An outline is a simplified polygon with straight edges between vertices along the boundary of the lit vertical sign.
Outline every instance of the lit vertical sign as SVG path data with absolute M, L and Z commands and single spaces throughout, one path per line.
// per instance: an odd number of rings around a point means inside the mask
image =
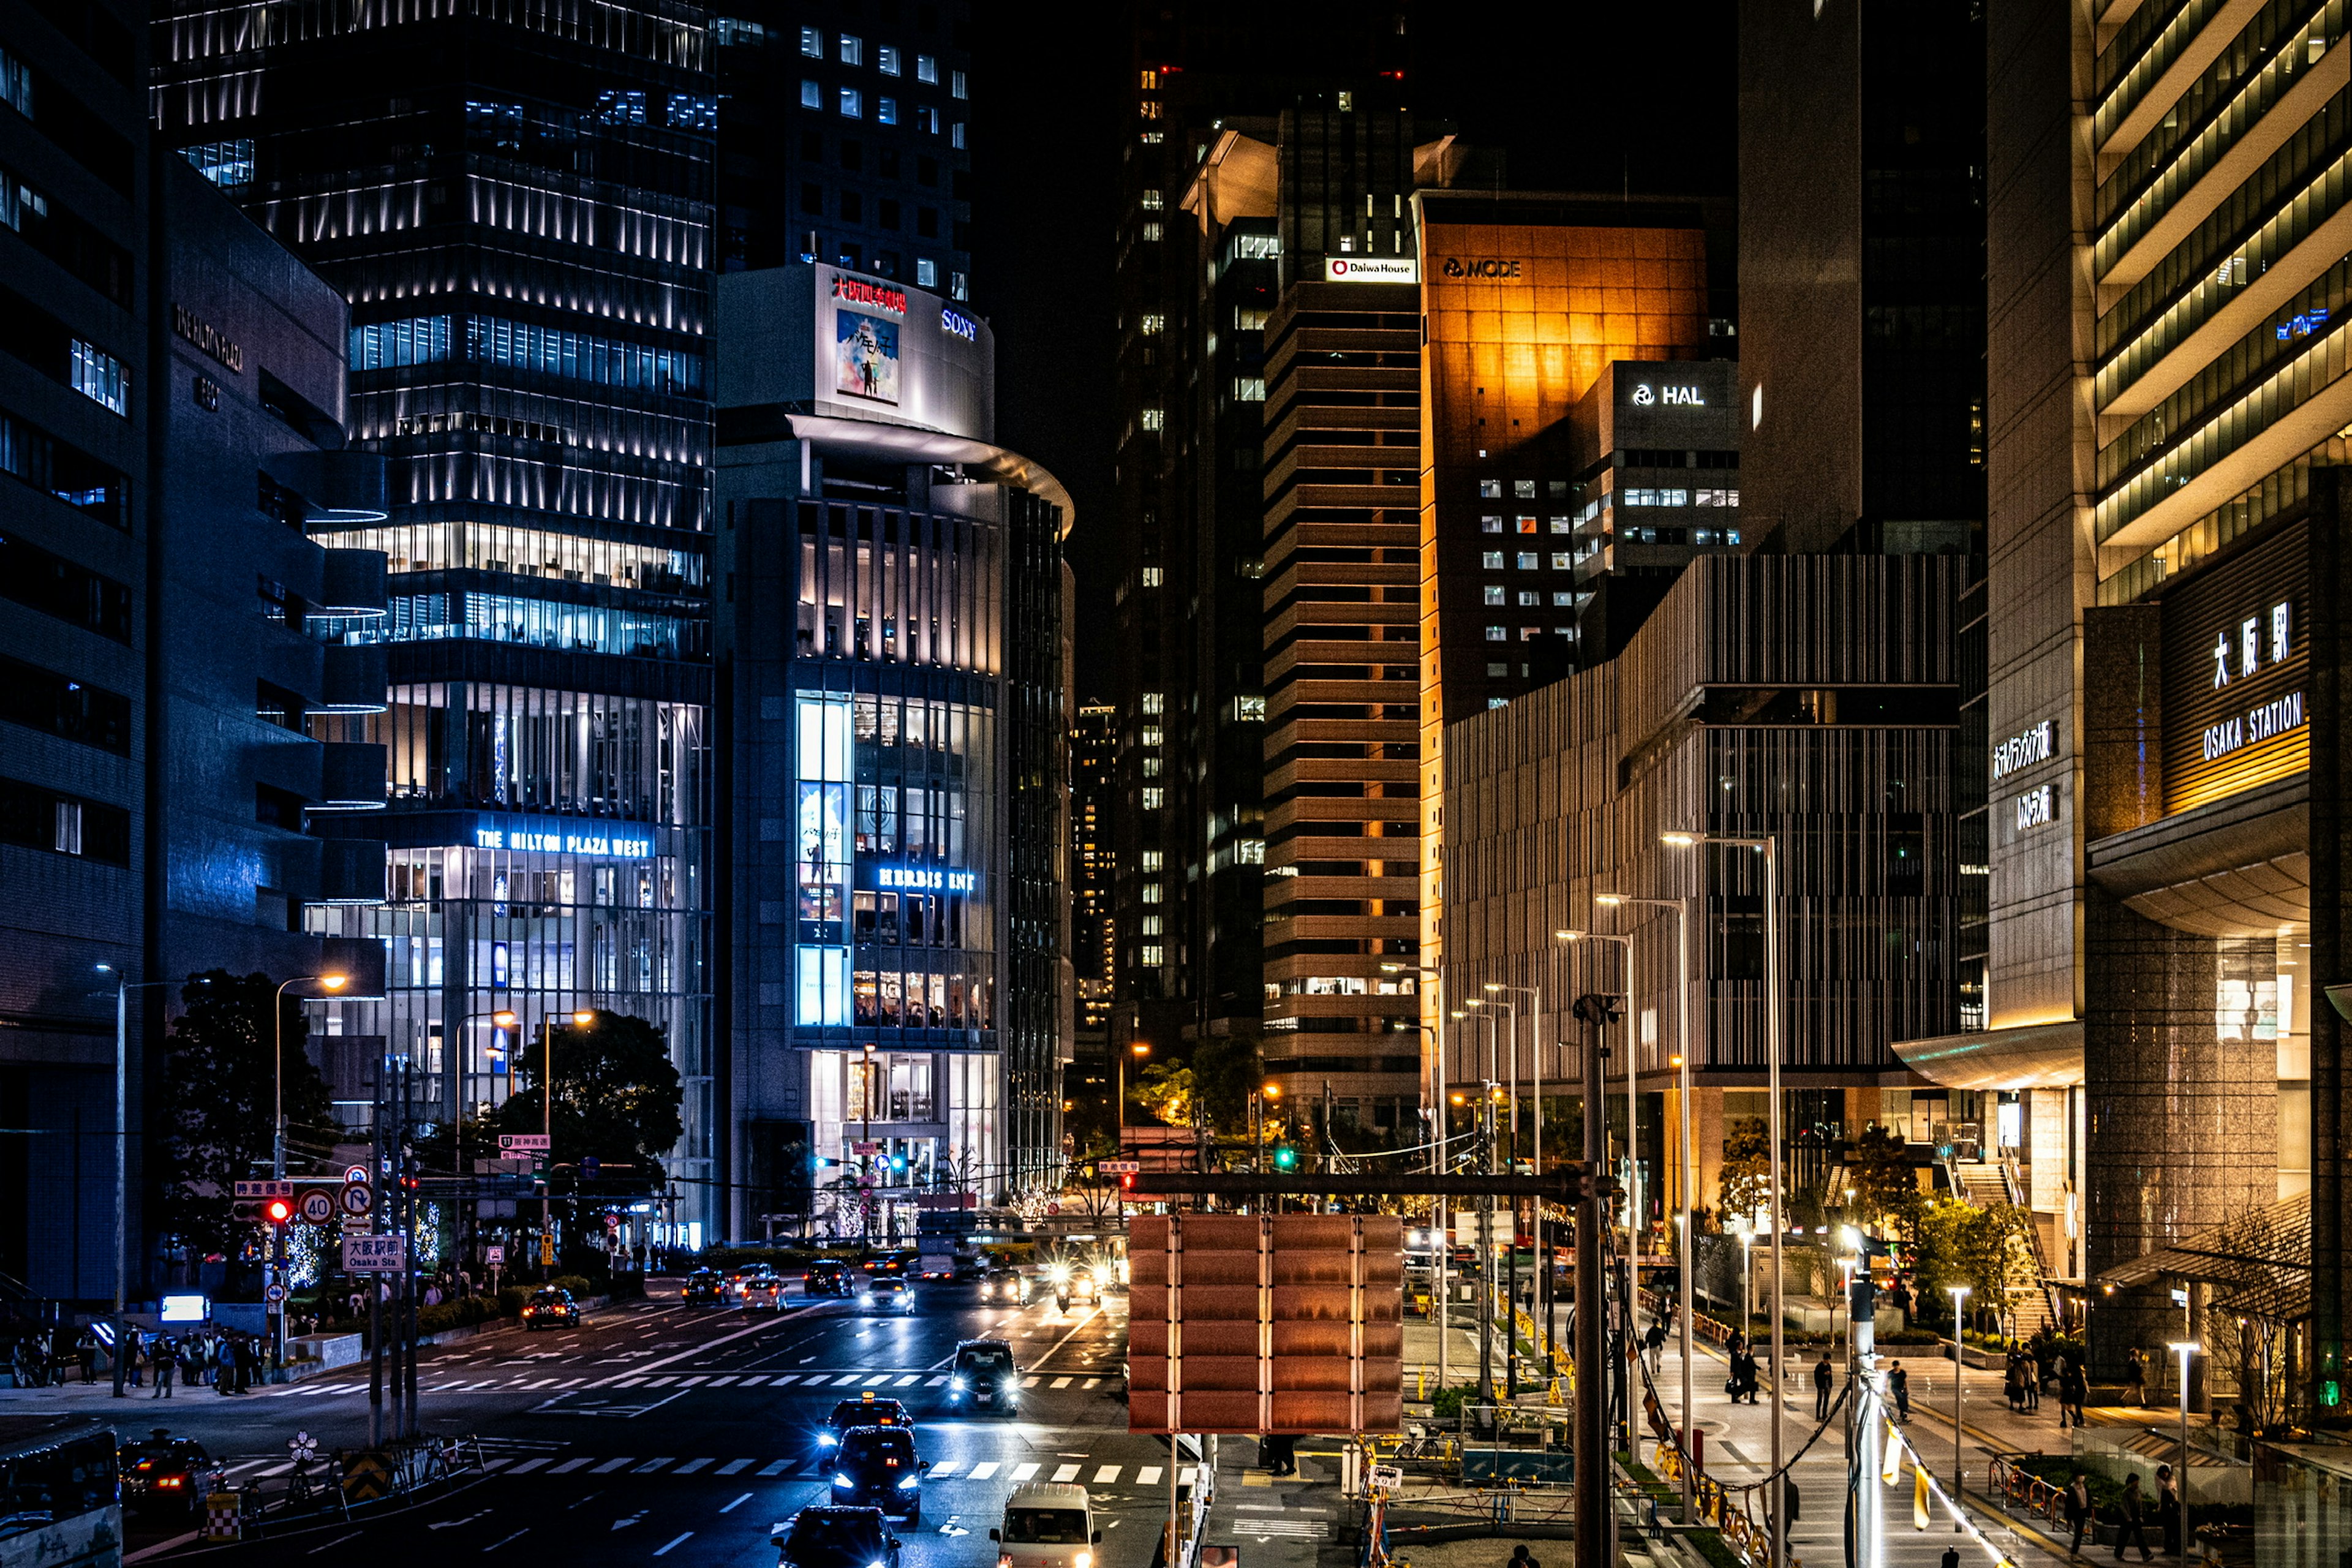
M 849 794 L 853 754 L 850 700 L 845 694 L 802 693 L 795 698 L 793 742 L 796 776 L 795 833 L 798 941 L 796 946 L 795 1024 L 805 1026 L 845 1026 L 850 1022 L 849 966 L 846 907 L 851 873 Z

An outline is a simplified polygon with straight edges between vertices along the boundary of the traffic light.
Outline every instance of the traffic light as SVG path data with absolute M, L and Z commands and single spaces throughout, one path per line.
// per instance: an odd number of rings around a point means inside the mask
M 261 1220 L 274 1227 L 281 1228 L 289 1225 L 294 1217 L 295 1210 L 292 1201 L 285 1198 L 273 1198 L 263 1201 L 259 1205 Z
M 1121 1173 L 1118 1177 L 1119 1187 L 1124 1192 L 1131 1192 L 1135 1190 L 1138 1177 L 1134 1172 Z
M 255 1224 L 263 1223 L 263 1202 L 256 1200 L 236 1200 L 232 1203 L 232 1219 L 234 1223 Z
M 1297 1150 L 1286 1142 L 1276 1146 L 1274 1155 L 1274 1165 L 1276 1171 L 1286 1173 L 1295 1170 L 1297 1161 Z

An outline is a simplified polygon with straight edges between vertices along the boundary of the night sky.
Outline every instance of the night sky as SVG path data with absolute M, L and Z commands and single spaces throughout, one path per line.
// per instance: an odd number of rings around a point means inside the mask
M 1068 548 L 1083 605 L 1107 603 L 1112 457 L 1113 226 L 1127 52 L 1122 7 L 981 4 L 974 14 L 974 300 L 996 331 L 999 441 L 1047 465 L 1072 490 L 1078 516 Z M 1507 147 L 1512 188 L 1726 195 L 1734 192 L 1735 7 L 1731 0 L 1689 0 L 1662 5 L 1487 5 L 1448 10 L 1419 37 L 1420 76 L 1430 96 L 1412 100 L 1414 112 L 1452 118 L 1468 142 Z M 1076 687 L 1082 702 L 1103 694 L 1108 616 L 1080 615 Z

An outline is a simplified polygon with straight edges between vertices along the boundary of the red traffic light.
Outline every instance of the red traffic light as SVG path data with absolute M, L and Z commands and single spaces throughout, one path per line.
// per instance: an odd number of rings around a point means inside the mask
M 1137 1177 L 1135 1173 L 1121 1173 L 1118 1178 L 1119 1185 L 1123 1191 L 1133 1191 L 1136 1185 Z
M 289 1199 L 276 1198 L 266 1201 L 262 1205 L 261 1213 L 264 1220 L 273 1226 L 281 1226 L 289 1224 L 295 1215 L 294 1205 Z

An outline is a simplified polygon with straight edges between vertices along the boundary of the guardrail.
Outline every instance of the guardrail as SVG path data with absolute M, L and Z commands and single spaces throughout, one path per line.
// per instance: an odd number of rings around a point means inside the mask
M 1988 1470 L 1988 1490 L 2012 1506 L 2012 1510 L 2028 1513 L 2055 1526 L 2063 1526 L 2065 1489 L 2032 1474 L 2006 1458 L 1994 1457 Z

